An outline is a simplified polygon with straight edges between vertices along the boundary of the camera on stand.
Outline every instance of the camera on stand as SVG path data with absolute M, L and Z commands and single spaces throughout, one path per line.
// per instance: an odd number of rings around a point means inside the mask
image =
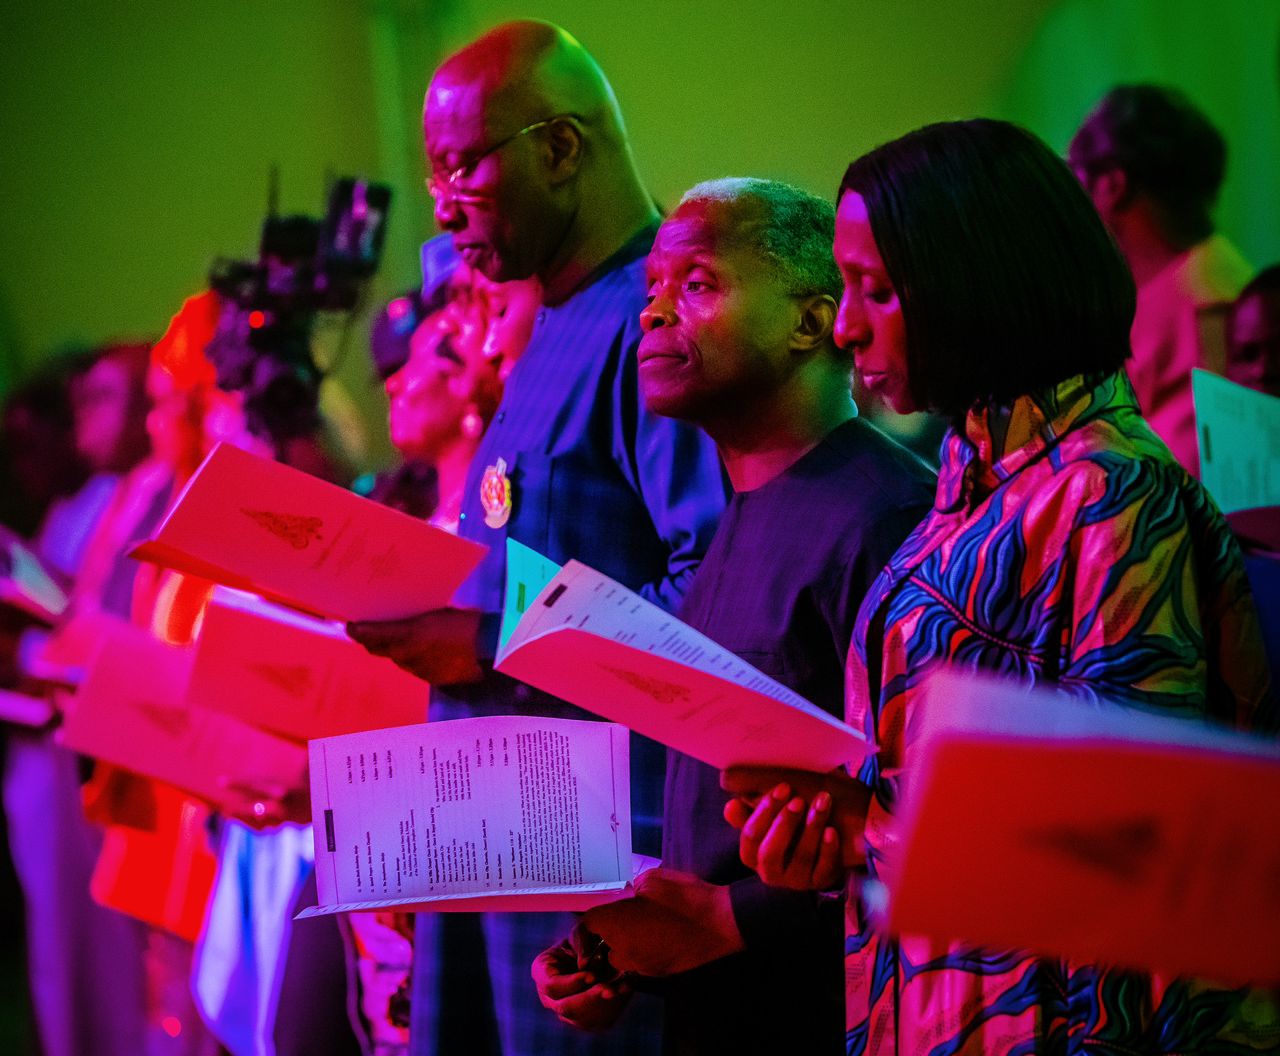
M 219 388 L 243 393 L 246 422 L 253 433 L 274 443 L 312 434 L 319 426 L 318 397 L 323 372 L 313 356 L 312 339 L 318 313 L 354 313 L 380 260 L 391 193 L 389 186 L 344 177 L 333 184 L 324 221 L 304 216 L 278 217 L 273 206 L 263 224 L 258 259 L 253 262 L 218 260 L 210 271 L 209 284 L 224 298 L 219 324 L 206 352 L 216 368 Z

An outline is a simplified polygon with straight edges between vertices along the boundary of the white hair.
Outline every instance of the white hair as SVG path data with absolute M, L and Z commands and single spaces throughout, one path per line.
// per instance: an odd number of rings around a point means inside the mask
M 754 245 L 779 271 L 790 292 L 803 295 L 826 294 L 839 301 L 842 291 L 842 283 L 832 255 L 835 210 L 831 203 L 813 194 L 780 181 L 749 177 L 728 177 L 699 183 L 682 196 L 680 205 L 697 201 L 710 201 L 731 204 L 750 202 L 759 204 L 762 219 L 753 232 Z

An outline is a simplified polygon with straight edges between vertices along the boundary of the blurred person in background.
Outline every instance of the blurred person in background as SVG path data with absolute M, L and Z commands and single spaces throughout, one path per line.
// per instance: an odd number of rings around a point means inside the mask
M 223 822 L 213 906 L 196 961 L 196 988 L 202 1008 L 221 1040 L 234 1053 L 274 1052 L 280 1055 L 355 1052 L 354 1046 L 387 1054 L 402 1051 L 407 1039 L 403 987 L 409 953 L 407 940 L 394 926 L 363 916 L 347 921 L 323 917 L 295 927 L 292 913 L 315 899 L 305 790 L 296 790 L 294 801 L 266 802 L 265 815 L 230 818 Z M 415 474 L 393 474 L 394 488 L 369 496 L 380 501 L 389 493 L 400 508 L 448 526 L 456 524 L 462 482 L 474 448 L 501 395 L 501 380 L 527 339 L 538 301 L 527 283 L 501 287 L 460 265 L 425 302 L 435 308 L 419 320 L 424 302 L 415 296 L 394 300 L 375 327 L 376 366 L 397 367 L 387 379 L 390 436 Z M 265 453 L 270 441 L 232 406 L 222 406 L 216 417 L 221 439 Z M 326 1023 L 317 1025 L 317 1004 L 327 1008 Z M 206 414 L 204 446 L 211 447 L 210 420 Z M 401 1026 L 392 1021 L 392 1000 L 397 1002 Z M 346 964 L 347 945 L 357 953 L 354 965 Z M 296 443 L 276 451 L 295 451 Z
M 89 472 L 74 446 L 74 427 L 70 394 L 71 377 L 84 365 L 71 358 L 46 366 L 9 393 L 0 412 L 0 503 L 0 522 L 30 539 L 45 522 L 52 504 L 78 492 Z
M 378 313 L 370 333 L 370 358 L 376 385 L 384 389 L 389 378 L 404 367 L 409 357 L 411 338 L 424 318 L 441 307 L 447 283 L 442 280 L 434 291 L 416 287 L 394 298 Z M 352 488 L 356 493 L 420 519 L 427 519 L 436 506 L 436 488 L 434 467 L 401 450 L 401 458 L 392 466 L 375 473 L 365 473 L 353 482 Z
M 501 399 L 503 381 L 528 339 L 539 304 L 535 280 L 497 284 L 466 265 L 460 265 L 446 284 L 444 304 L 415 328 L 409 341 L 409 356 L 404 366 L 386 378 L 389 432 L 393 444 L 409 462 L 430 466 L 434 472 L 436 500 L 431 515 L 432 522 L 454 531 L 457 527 L 466 476 L 476 448 Z
M 1224 138 L 1203 112 L 1177 90 L 1145 83 L 1114 87 L 1087 118 L 1069 145 L 1069 162 L 1126 259 L 1137 285 L 1137 305 L 1131 331 L 1132 359 L 1127 368 L 1144 417 L 1182 465 L 1197 476 L 1199 464 L 1191 390 L 1191 370 L 1197 366 L 1223 374 L 1222 307 L 1235 299 L 1253 271 L 1227 238 L 1215 232 L 1212 213 L 1226 170 L 1227 150 Z
M 388 428 L 392 442 L 405 461 L 399 468 L 379 477 L 368 497 L 455 532 L 466 475 L 480 437 L 495 413 L 506 377 L 528 340 L 540 302 L 535 279 L 496 284 L 449 253 L 448 269 L 426 297 L 419 291 L 394 299 L 380 315 L 371 335 L 371 352 L 375 369 L 384 376 L 388 402 Z M 362 1017 L 367 1025 L 372 1056 L 394 1056 L 407 1051 L 410 1002 L 408 976 L 412 950 L 413 917 L 406 914 L 352 914 L 343 919 L 353 938 Z M 438 240 L 437 250 L 448 249 L 448 240 Z
M 234 1056 L 353 1054 L 362 1051 L 348 1012 L 349 987 L 344 943 L 336 922 L 328 917 L 295 930 L 292 917 L 306 897 L 312 849 L 305 790 L 285 790 L 267 807 L 247 800 L 234 815 L 212 814 L 216 865 L 186 978 L 205 1028 Z M 154 403 L 147 421 L 157 452 L 162 452 L 172 471 L 168 491 L 171 499 L 212 449 L 224 441 L 263 457 L 299 457 L 303 469 L 331 479 L 341 476 L 312 432 L 292 426 L 315 410 L 311 405 L 296 410 L 277 402 L 252 428 L 244 391 L 221 388 L 209 348 L 217 335 L 230 344 L 227 301 L 212 290 L 188 298 L 158 343 L 149 382 Z M 134 616 L 164 641 L 186 645 L 196 640 L 213 587 L 209 581 L 167 569 L 146 567 L 136 582 Z M 189 830 L 193 801 L 172 804 L 184 813 Z M 173 853 L 186 855 L 194 850 L 178 839 Z
M 47 563 L 61 553 L 63 567 L 45 566 L 61 587 L 66 585 L 78 548 L 72 537 L 55 545 L 49 512 L 79 491 L 88 473 L 74 446 L 72 409 L 69 390 L 70 380 L 78 365 L 70 356 L 63 356 L 44 367 L 9 393 L 0 412 L 0 524 L 29 541 L 44 525 L 46 538 L 36 545 Z M 26 928 L 23 918 L 24 897 L 12 865 L 7 831 L 3 832 L 3 892 L 7 909 L 3 924 L 6 962 L 25 983 L 11 989 L 11 997 L 24 1010 L 21 1019 L 4 1025 L 5 1036 L 15 1043 L 21 1038 L 34 1039 L 36 1029 L 30 998 Z M 20 681 L 17 660 L 22 634 L 32 625 L 31 617 L 17 607 L 0 606 L 0 689 L 15 689 Z M 9 729 L 0 725 L 0 761 L 4 756 Z
M 75 447 L 70 384 L 73 375 L 85 365 L 69 359 L 44 368 L 9 394 L 0 413 L 0 524 L 31 544 L 44 563 L 45 571 L 65 589 L 78 565 L 88 533 L 110 494 L 110 479 L 91 491 L 82 490 L 90 472 Z M 18 653 L 22 639 L 32 624 L 30 615 L 5 605 L 0 608 L 0 687 L 13 688 L 20 680 Z
M 1254 390 L 1280 397 L 1280 263 L 1265 269 L 1246 285 L 1235 302 L 1229 315 L 1227 329 L 1225 374 L 1229 379 Z
M 1266 268 L 1248 283 L 1233 306 L 1227 320 L 1226 375 L 1229 379 L 1256 391 L 1280 398 L 1280 263 Z M 1280 669 L 1280 505 L 1228 514 L 1228 519 L 1245 549 L 1246 568 L 1259 610 L 1265 648 L 1274 673 Z
M 29 975 L 38 1034 L 45 1056 L 76 1056 L 88 1052 L 126 1056 L 146 1052 L 147 985 L 144 958 L 146 931 L 135 921 L 96 904 L 90 897 L 90 882 L 102 834 L 83 815 L 78 757 L 56 745 L 48 731 L 12 729 L 7 740 L 2 788 L 12 854 L 27 909 Z M 110 570 L 95 557 L 100 533 L 120 498 L 122 478 L 145 460 L 149 447 L 145 428 L 147 345 L 116 345 L 100 350 L 70 384 L 74 442 L 91 475 L 76 494 L 51 506 L 36 541 L 37 552 L 49 564 L 73 578 L 72 606 L 96 606 Z M 18 664 L 30 673 L 49 642 L 47 634 L 26 635 Z

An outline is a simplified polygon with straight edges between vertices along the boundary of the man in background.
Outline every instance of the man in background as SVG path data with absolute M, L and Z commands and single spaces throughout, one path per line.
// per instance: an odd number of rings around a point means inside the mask
M 1223 373 L 1223 306 L 1234 300 L 1250 276 L 1250 266 L 1224 237 L 1215 233 L 1211 214 L 1224 178 L 1227 154 L 1224 138 L 1203 113 L 1177 90 L 1139 83 L 1112 88 L 1086 120 L 1070 143 L 1069 160 L 1128 262 L 1137 284 L 1137 306 L 1131 334 L 1133 357 L 1128 369 L 1144 416 L 1183 466 L 1198 476 L 1199 464 L 1191 390 L 1191 370 L 1197 366 Z
M 400 622 L 351 624 L 352 637 L 432 683 L 432 720 L 509 713 L 585 718 L 582 711 L 492 672 L 503 595 L 507 538 L 515 539 L 560 563 L 576 558 L 670 609 L 678 604 L 710 540 L 724 503 L 724 486 L 714 448 L 696 429 L 653 416 L 638 394 L 636 353 L 646 292 L 643 265 L 659 221 L 653 201 L 640 182 L 615 96 L 597 63 L 572 36 L 551 24 L 528 21 L 500 25 L 446 60 L 431 79 L 423 121 L 435 216 L 465 264 L 497 282 L 536 277 L 543 293 L 530 341 L 506 381 L 503 398 L 469 468 L 459 519 L 459 534 L 486 544 L 490 551 L 450 607 Z M 561 1025 L 541 1009 L 527 971 L 534 956 L 566 933 L 571 923 L 562 915 L 419 915 L 412 1001 L 412 1049 L 416 1053 L 656 1052 L 657 1030 L 638 1007 L 607 1043 Z M 633 845 L 641 852 L 657 853 L 663 755 L 658 746 L 632 738 Z

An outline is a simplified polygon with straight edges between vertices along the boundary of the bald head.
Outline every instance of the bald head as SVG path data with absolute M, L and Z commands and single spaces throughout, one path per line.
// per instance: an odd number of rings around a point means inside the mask
M 514 119 L 522 125 L 560 114 L 571 114 L 616 135 L 622 133 L 622 119 L 614 93 L 598 64 L 574 37 L 564 30 L 547 22 L 529 20 L 506 23 L 492 30 L 448 58 L 434 74 L 427 98 L 424 119 L 429 130 L 433 122 L 449 120 L 455 114 L 492 120 Z
M 598 64 L 568 32 L 543 21 L 518 21 L 499 26 L 446 59 L 433 76 L 424 103 L 424 129 L 437 224 L 453 236 L 454 245 L 466 262 L 496 282 L 538 276 L 550 303 L 570 292 L 587 273 L 618 249 L 639 228 L 657 217 L 641 185 L 627 141 L 616 97 Z

